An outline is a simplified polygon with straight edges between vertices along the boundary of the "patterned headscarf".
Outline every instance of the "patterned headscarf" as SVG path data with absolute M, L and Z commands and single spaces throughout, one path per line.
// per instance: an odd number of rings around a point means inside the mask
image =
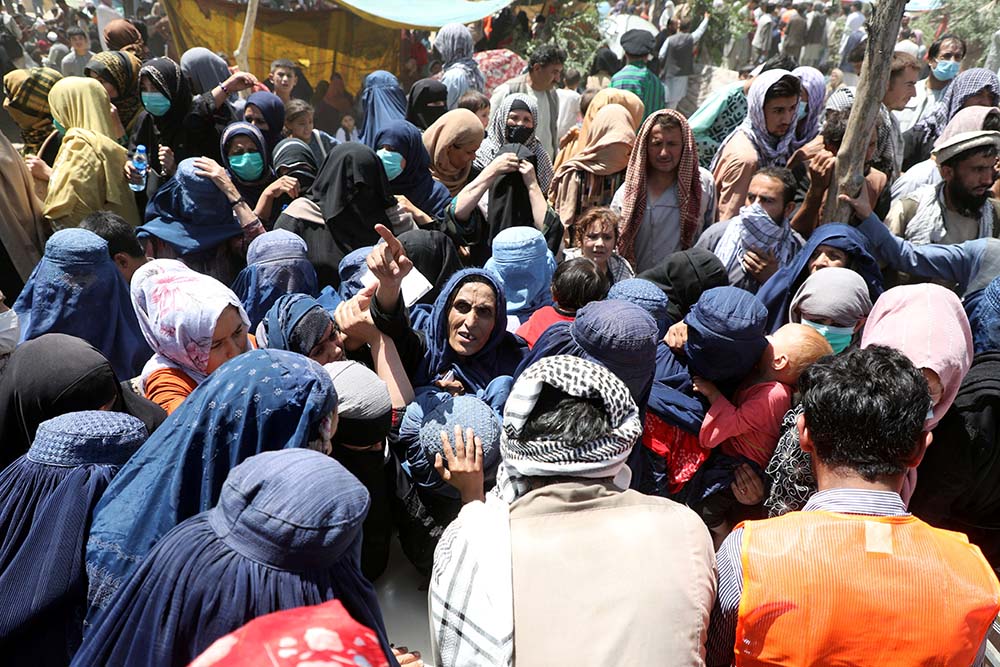
M 627 489 L 629 470 L 624 464 L 642 431 L 638 408 L 625 384 L 609 370 L 598 364 L 574 356 L 558 355 L 542 359 L 530 366 L 517 380 L 506 403 L 500 447 L 503 460 L 498 475 L 497 494 L 511 501 L 529 490 L 523 478 L 565 476 L 595 479 L 615 478 L 617 485 Z M 546 437 L 539 440 L 522 440 L 521 434 L 545 385 L 555 388 L 570 396 L 601 401 L 611 427 L 609 432 L 594 434 L 594 439 L 584 443 L 559 441 L 558 437 Z
M 149 55 L 140 32 L 132 23 L 124 19 L 115 19 L 107 24 L 103 33 L 104 39 L 108 50 L 119 51 L 128 51 L 142 58 Z
M 791 144 L 795 137 L 796 123 L 791 125 L 785 135 L 776 140 L 767 130 L 764 112 L 765 98 L 768 90 L 786 76 L 795 78 L 791 72 L 781 69 L 774 69 L 762 73 L 753 81 L 747 94 L 748 112 L 745 120 L 721 143 L 710 168 L 714 171 L 726 146 L 736 134 L 742 132 L 755 147 L 758 155 L 758 166 L 762 168 L 770 166 L 784 166 L 792 152 Z
M 684 145 L 678 169 L 677 194 L 680 212 L 680 233 L 681 249 L 687 249 L 693 245 L 698 227 L 702 195 L 697 149 L 694 137 L 685 117 L 675 110 L 664 109 L 653 113 L 644 122 L 633 146 L 625 179 L 624 204 L 622 208 L 617 252 L 634 266 L 635 262 L 635 240 L 644 217 L 647 203 L 647 142 L 653 127 L 661 118 L 670 117 L 677 121 L 680 125 Z
M 940 100 L 931 112 L 915 125 L 913 130 L 922 141 L 929 143 L 937 139 L 951 119 L 962 109 L 966 99 L 988 87 L 993 94 L 993 107 L 1000 101 L 1000 82 L 996 73 L 984 68 L 973 68 L 960 73 L 946 89 Z
M 101 80 L 112 84 L 118 92 L 118 96 L 112 99 L 125 130 L 130 131 L 141 108 L 139 85 L 139 75 L 142 65 L 140 60 L 133 53 L 120 51 L 105 51 L 95 55 L 85 67 L 85 75 L 95 74 Z
M 497 156 L 504 145 L 508 143 L 506 139 L 507 118 L 515 102 L 520 102 L 527 106 L 533 118 L 533 124 L 536 130 L 539 126 L 538 108 L 535 101 L 527 95 L 517 93 L 506 96 L 492 113 L 489 124 L 486 137 L 478 149 L 473 165 L 480 171 L 486 168 Z M 554 174 L 551 159 L 533 131 L 531 138 L 524 143 L 525 147 L 533 152 L 536 158 L 536 175 L 541 191 L 547 193 Z
M 245 327 L 249 327 L 248 317 L 237 296 L 223 284 L 208 276 L 195 272 L 178 260 L 162 259 L 149 262 L 136 270 L 131 285 L 131 299 L 143 334 L 155 354 L 145 367 L 142 374 L 143 382 L 152 372 L 161 368 L 179 368 L 199 384 L 206 379 L 208 362 L 216 324 L 223 311 L 230 306 L 237 308 Z
M 5 96 L 4 107 L 21 130 L 24 144 L 22 150 L 24 155 L 37 154 L 46 138 L 54 131 L 48 97 L 52 86 L 63 77 L 58 71 L 49 68 L 37 67 L 30 70 L 16 69 L 5 75 L 3 79 Z
M 757 201 L 752 205 L 742 207 L 739 216 L 731 220 L 721 237 L 714 251 L 730 273 L 742 260 L 747 251 L 753 249 L 767 250 L 774 253 L 778 261 L 779 268 L 788 265 L 794 258 L 800 247 L 786 219 L 777 224 Z M 748 272 L 740 283 L 731 283 L 735 286 L 754 291 L 759 284 Z
M 791 145 L 791 151 L 797 150 L 811 141 L 819 134 L 821 123 L 824 113 L 824 104 L 826 97 L 826 83 L 823 74 L 816 68 L 805 66 L 792 70 L 792 75 L 799 79 L 808 97 L 808 110 L 806 118 L 800 122 L 796 122 Z

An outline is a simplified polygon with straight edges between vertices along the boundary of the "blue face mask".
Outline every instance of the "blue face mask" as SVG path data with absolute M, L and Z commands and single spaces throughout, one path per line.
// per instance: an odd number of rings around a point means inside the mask
M 246 182 L 254 182 L 262 177 L 264 169 L 264 163 L 263 156 L 258 152 L 229 156 L 229 166 L 240 179 Z
M 403 170 L 403 158 L 401 154 L 384 148 L 381 148 L 376 152 L 384 167 L 388 180 L 391 181 L 398 177 Z
M 953 61 L 939 60 L 933 70 L 933 74 L 935 78 L 941 81 L 949 81 L 955 78 L 959 72 L 960 64 L 958 61 Z
M 141 92 L 141 98 L 142 104 L 149 113 L 155 116 L 160 117 L 164 116 L 169 110 L 171 106 L 170 100 L 163 94 L 159 92 Z
M 60 122 L 53 118 L 53 124 L 55 128 L 61 137 L 66 135 L 67 129 Z
M 800 100 L 798 106 L 797 115 L 797 119 L 800 120 L 804 119 L 807 115 L 808 110 L 808 106 L 806 102 Z
M 854 331 L 853 327 L 841 327 L 819 324 L 802 318 L 801 323 L 814 329 L 823 336 L 832 347 L 834 354 L 839 354 L 849 346 L 854 336 Z

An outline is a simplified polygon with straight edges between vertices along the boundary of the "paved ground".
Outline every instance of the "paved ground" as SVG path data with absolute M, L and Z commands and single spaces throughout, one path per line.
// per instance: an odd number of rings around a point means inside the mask
M 405 646 L 412 650 L 419 650 L 424 658 L 426 664 L 431 667 L 426 583 L 423 578 L 406 559 L 399 546 L 398 541 L 394 539 L 388 567 L 386 572 L 376 585 L 378 596 L 390 642 L 398 646 Z

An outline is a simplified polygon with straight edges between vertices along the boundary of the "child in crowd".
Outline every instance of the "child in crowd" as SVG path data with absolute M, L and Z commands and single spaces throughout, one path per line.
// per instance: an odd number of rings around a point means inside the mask
M 748 500 L 740 487 L 745 476 L 736 474 L 736 469 L 748 464 L 758 476 L 770 460 L 780 436 L 782 419 L 789 409 L 798 379 L 804 370 L 821 358 L 833 353 L 831 346 L 816 330 L 802 324 L 786 324 L 766 339 L 768 343 L 750 375 L 743 380 L 731 402 L 711 380 L 696 376 L 692 377 L 694 390 L 704 396 L 710 405 L 701 427 L 699 438 L 701 447 L 714 451 L 689 483 L 687 493 L 688 504 L 697 510 L 711 530 L 721 538 L 728 534 L 727 515 L 738 501 Z M 732 487 L 735 479 L 740 497 L 736 495 Z
M 273 91 L 282 101 L 287 106 L 292 100 L 292 94 L 294 89 L 298 83 L 298 75 L 296 71 L 295 64 L 291 60 L 285 59 L 278 59 L 271 63 L 269 78 L 273 87 Z
M 489 124 L 491 109 L 490 98 L 478 91 L 473 90 L 469 90 L 459 98 L 455 108 L 462 108 L 467 109 L 475 113 L 482 123 L 485 131 Z
M 585 257 L 595 262 L 601 271 L 607 275 L 610 285 L 634 277 L 635 273 L 630 264 L 615 251 L 618 241 L 618 233 L 620 217 L 608 207 L 593 207 L 576 219 L 567 231 L 568 235 L 566 239 L 568 247 L 563 251 L 566 259 Z
M 609 286 L 607 278 L 592 260 L 583 257 L 563 261 L 555 270 L 550 288 L 554 304 L 550 306 L 545 306 L 536 311 L 517 329 L 516 334 L 523 338 L 531 348 L 545 330 L 554 323 L 562 321 L 574 321 L 577 311 L 588 303 L 604 299 L 608 292 Z
M 351 113 L 347 113 L 342 116 L 340 126 L 336 132 L 335 138 L 339 143 L 359 142 L 359 135 L 354 117 Z
M 318 165 L 322 164 L 330 150 L 340 142 L 328 133 L 314 128 L 314 109 L 309 103 L 298 99 L 293 99 L 285 105 L 285 127 L 286 135 L 300 140 L 308 144 Z

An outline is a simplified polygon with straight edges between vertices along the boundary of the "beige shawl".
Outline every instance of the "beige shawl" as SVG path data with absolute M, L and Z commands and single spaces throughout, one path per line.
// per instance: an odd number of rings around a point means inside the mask
M 21 279 L 26 281 L 42 255 L 48 235 L 42 216 L 42 203 L 34 193 L 33 179 L 22 158 L 6 137 L 0 132 L 0 208 L 6 213 L 0 217 L 0 239 Z
M 600 110 L 611 104 L 621 105 L 629 111 L 632 120 L 631 127 L 637 132 L 643 121 L 645 111 L 643 102 L 638 96 L 629 91 L 612 88 L 606 88 L 596 94 L 588 107 L 580 128 L 573 137 L 574 129 L 567 133 L 568 140 L 562 145 L 553 167 L 556 171 L 564 163 L 576 155 L 587 144 L 591 126 Z
M 474 113 L 466 109 L 455 109 L 444 114 L 428 127 L 423 134 L 423 142 L 431 158 L 431 171 L 433 178 L 447 187 L 453 197 L 466 185 L 471 168 L 471 161 L 463 167 L 453 166 L 448 157 L 448 149 L 454 145 L 471 146 L 473 151 L 482 143 L 484 136 L 483 124 Z

